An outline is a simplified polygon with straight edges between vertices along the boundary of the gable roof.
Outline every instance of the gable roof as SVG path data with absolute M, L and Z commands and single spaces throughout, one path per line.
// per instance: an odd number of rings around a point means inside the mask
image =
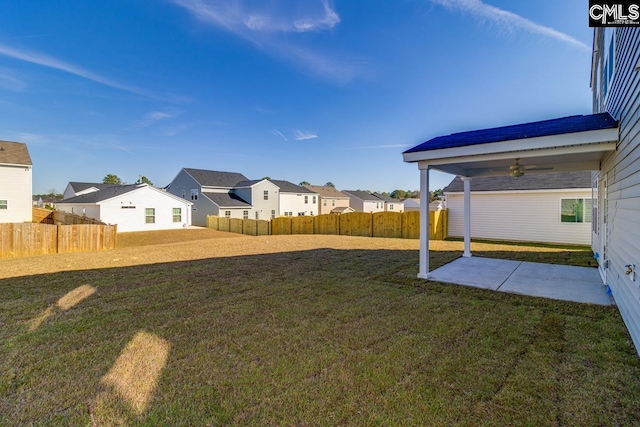
M 60 204 L 96 204 L 128 193 L 143 188 L 148 188 L 154 191 L 160 192 L 168 197 L 178 200 L 188 204 L 193 204 L 193 203 L 170 193 L 154 187 L 145 183 L 141 184 L 119 185 L 108 185 L 100 190 L 62 200 L 57 203 Z
M 617 128 L 618 122 L 607 112 L 589 115 L 579 115 L 514 125 L 456 133 L 449 135 L 435 137 L 404 152 L 409 153 L 467 146 L 489 143 L 533 138 L 596 130 Z
M 319 195 L 320 197 L 327 198 L 339 198 L 348 199 L 349 197 L 348 195 L 343 193 L 339 191 L 334 187 L 328 186 L 323 186 L 309 185 L 305 184 L 304 187 Z
M 401 204 L 404 202 L 403 201 L 396 199 L 390 197 L 380 193 L 376 192 L 374 192 L 373 195 L 386 202 L 387 203 L 397 203 Z
M 75 193 L 77 193 L 93 187 L 97 188 L 98 190 L 102 190 L 115 185 L 113 184 L 96 183 L 78 182 L 69 182 L 69 184 L 72 188 Z
M 235 187 L 239 182 L 248 181 L 248 178 L 239 173 L 207 170 L 188 168 L 184 168 L 183 170 L 193 177 L 201 186 L 231 188 Z
M 235 194 L 233 193 L 221 193 L 207 192 L 203 191 L 202 193 L 214 203 L 221 208 L 238 208 L 245 207 L 250 208 L 253 206 L 248 203 Z
M 32 165 L 32 161 L 29 154 L 26 144 L 22 143 L 6 141 L 0 141 L 0 164 L 30 165 Z
M 145 184 L 133 184 L 129 185 L 108 185 L 100 190 L 62 200 L 58 203 L 67 203 L 90 204 L 96 203 L 116 197 L 125 194 L 134 190 Z
M 284 180 L 272 180 L 270 181 L 279 187 L 281 194 L 282 192 L 289 193 L 303 193 L 310 194 L 315 192 L 303 186 L 300 186 Z
M 495 176 L 475 177 L 471 179 L 471 191 L 499 191 L 530 190 L 559 189 L 580 189 L 591 188 L 591 171 L 582 171 L 580 172 L 552 173 L 538 174 L 526 174 L 522 177 L 514 178 L 507 176 Z M 448 186 L 443 189 L 443 193 L 455 193 L 464 191 L 464 185 L 461 177 L 455 177 Z
M 369 201 L 378 202 L 382 201 L 381 199 L 373 194 L 369 193 L 365 191 L 355 190 L 343 190 L 344 193 L 364 201 Z

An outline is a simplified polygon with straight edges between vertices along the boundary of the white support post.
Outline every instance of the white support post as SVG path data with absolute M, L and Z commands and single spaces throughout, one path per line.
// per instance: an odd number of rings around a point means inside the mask
M 464 185 L 464 250 L 463 257 L 470 257 L 472 256 L 470 248 L 471 220 L 470 195 L 471 177 L 462 177 Z
M 428 279 L 429 267 L 429 169 L 420 169 L 420 241 L 419 264 L 419 271 L 418 278 L 424 279 Z

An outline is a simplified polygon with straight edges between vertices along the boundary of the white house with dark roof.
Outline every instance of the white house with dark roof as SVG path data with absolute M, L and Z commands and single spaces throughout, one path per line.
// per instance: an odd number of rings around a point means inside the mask
M 57 203 L 58 210 L 94 218 L 109 224 L 116 224 L 119 232 L 159 230 L 184 228 L 191 225 L 191 212 L 192 202 L 181 198 L 162 190 L 146 184 L 134 184 L 132 185 L 107 185 L 98 190 L 86 192 L 63 200 Z
M 32 162 L 26 144 L 22 143 L 5 141 L 0 141 L 0 223 L 32 222 Z
M 640 277 L 637 272 L 640 261 L 640 50 L 640 27 L 596 27 L 594 32 L 591 68 L 592 114 L 568 117 L 436 137 L 404 152 L 404 161 L 417 164 L 420 174 L 420 187 L 423 195 L 429 189 L 429 170 L 436 169 L 462 177 L 464 182 L 465 208 L 464 257 L 470 257 L 471 217 L 473 210 L 470 201 L 471 182 L 481 176 L 507 174 L 517 177 L 545 168 L 554 172 L 581 171 L 592 171 L 593 200 L 592 205 L 592 246 L 602 280 L 610 289 L 637 350 L 640 350 Z M 428 216 L 421 215 L 420 267 L 418 277 L 429 279 L 429 261 Z M 426 200 L 422 200 L 421 213 L 427 212 Z
M 592 216 L 591 211 L 591 171 L 536 174 L 526 174 L 521 177 L 498 176 L 478 177 L 471 180 L 470 196 L 473 213 L 471 220 L 471 237 L 475 238 L 587 245 L 591 243 Z M 464 183 L 460 177 L 455 177 L 449 185 L 443 189 L 448 211 L 448 232 L 450 237 L 464 237 Z
M 349 201 L 350 199 L 348 195 L 336 189 L 335 187 L 329 186 L 309 185 L 305 184 L 304 187 L 318 195 L 318 210 L 319 214 L 324 214 L 335 213 L 337 214 L 349 212 L 349 209 L 344 209 L 350 207 Z
M 372 213 L 385 211 L 385 201 L 374 194 L 365 191 L 355 190 L 342 190 L 343 193 L 349 196 L 350 200 L 349 205 L 356 212 L 367 212 Z
M 280 180 L 271 180 L 279 189 L 279 209 L 280 215 L 289 216 L 313 216 L 319 214 L 319 194 L 305 187 L 294 184 L 288 181 Z

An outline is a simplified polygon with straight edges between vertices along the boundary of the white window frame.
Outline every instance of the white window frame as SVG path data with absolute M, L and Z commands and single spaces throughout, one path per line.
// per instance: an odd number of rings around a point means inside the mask
M 243 219 L 248 219 L 248 217 L 249 211 L 247 210 L 243 210 Z
M 182 209 L 180 208 L 172 208 L 173 223 L 178 223 L 182 222 Z M 177 210 L 177 214 L 176 212 Z
M 196 201 L 198 200 L 199 190 L 197 189 L 191 189 L 191 199 L 192 201 Z
M 226 218 L 230 218 L 231 216 L 231 211 L 229 210 L 225 210 L 225 216 Z
M 4 199 L 0 200 L 0 210 L 8 210 L 8 201 L 7 199 Z
M 576 197 L 566 197 L 564 198 L 560 198 L 560 222 L 563 224 L 581 224 L 590 223 L 593 221 L 592 198 Z M 563 201 L 569 201 L 571 200 L 577 201 L 581 200 L 582 216 L 581 215 L 582 221 L 562 221 L 562 213 Z M 576 212 L 576 218 L 579 218 L 578 212 Z
M 155 224 L 155 208 L 145 208 L 145 224 Z
M 269 198 L 269 192 L 268 190 L 264 190 L 263 193 L 263 198 L 264 200 L 268 200 Z

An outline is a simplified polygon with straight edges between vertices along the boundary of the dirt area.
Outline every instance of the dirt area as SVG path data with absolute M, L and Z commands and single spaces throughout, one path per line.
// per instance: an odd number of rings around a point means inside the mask
M 351 249 L 386 249 L 417 250 L 420 243 L 416 240 L 391 239 L 325 235 L 255 236 L 248 236 L 203 228 L 199 229 L 173 230 L 118 234 L 118 248 L 110 251 L 63 254 L 55 254 L 17 258 L 0 259 L 0 279 L 4 278 L 63 271 L 81 270 L 99 268 L 128 266 L 235 256 L 310 250 L 320 248 Z M 461 245 L 456 242 L 455 246 Z

